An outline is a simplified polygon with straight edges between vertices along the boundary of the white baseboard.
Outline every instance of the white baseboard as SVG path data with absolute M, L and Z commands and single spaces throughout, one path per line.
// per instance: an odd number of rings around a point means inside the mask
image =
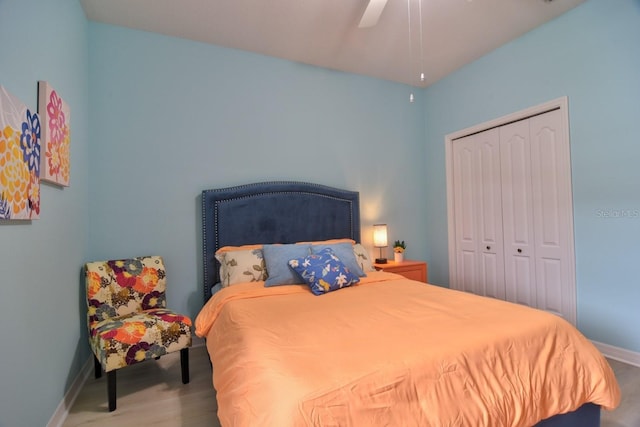
M 633 366 L 640 367 L 640 353 L 635 352 L 595 341 L 591 341 L 596 347 L 604 356 Z
M 90 376 L 94 369 L 93 359 L 93 355 L 91 355 L 83 366 L 65 395 L 47 424 L 47 427 L 61 427 L 68 416 L 69 411 L 89 376 Z
M 93 357 L 92 353 L 80 371 L 69 389 L 65 394 L 65 395 L 47 424 L 47 427 L 62 427 L 62 426 L 68 415 L 69 411 L 85 383 L 94 370 Z M 205 346 L 205 340 L 194 335 L 192 337 L 192 348 L 197 347 Z

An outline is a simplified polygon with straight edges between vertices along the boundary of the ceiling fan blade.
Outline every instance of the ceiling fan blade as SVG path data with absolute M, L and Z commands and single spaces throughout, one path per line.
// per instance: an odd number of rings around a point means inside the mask
M 362 16 L 358 28 L 365 28 L 372 27 L 376 25 L 383 10 L 386 5 L 388 0 L 369 0 L 369 3 Z

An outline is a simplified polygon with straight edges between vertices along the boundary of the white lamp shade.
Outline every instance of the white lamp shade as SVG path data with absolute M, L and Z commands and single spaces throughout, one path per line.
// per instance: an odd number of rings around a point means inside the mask
M 374 224 L 373 237 L 373 241 L 374 247 L 388 247 L 387 234 L 387 224 Z

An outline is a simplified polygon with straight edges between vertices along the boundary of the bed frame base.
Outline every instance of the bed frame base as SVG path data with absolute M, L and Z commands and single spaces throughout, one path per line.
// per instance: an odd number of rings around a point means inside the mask
M 600 427 L 600 406 L 592 403 L 586 403 L 575 411 L 565 414 L 557 415 L 542 421 L 534 427 Z

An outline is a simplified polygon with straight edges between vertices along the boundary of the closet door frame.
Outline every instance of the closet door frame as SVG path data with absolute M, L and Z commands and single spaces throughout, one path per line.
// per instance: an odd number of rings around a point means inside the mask
M 447 196 L 447 207 L 449 258 L 449 281 L 451 289 L 459 289 L 457 277 L 455 233 L 455 224 L 454 217 L 455 207 L 453 177 L 453 142 L 458 139 L 517 121 L 525 119 L 554 110 L 560 110 L 563 136 L 567 144 L 567 153 L 570 168 L 570 144 L 569 125 L 568 100 L 566 96 L 510 114 L 505 116 L 445 135 L 446 186 Z M 568 226 L 568 260 L 569 278 L 562 293 L 571 297 L 566 302 L 564 318 L 575 326 L 577 322 L 576 313 L 576 285 L 575 262 L 575 245 L 573 215 L 573 201 L 572 190 L 570 189 L 566 222 Z

